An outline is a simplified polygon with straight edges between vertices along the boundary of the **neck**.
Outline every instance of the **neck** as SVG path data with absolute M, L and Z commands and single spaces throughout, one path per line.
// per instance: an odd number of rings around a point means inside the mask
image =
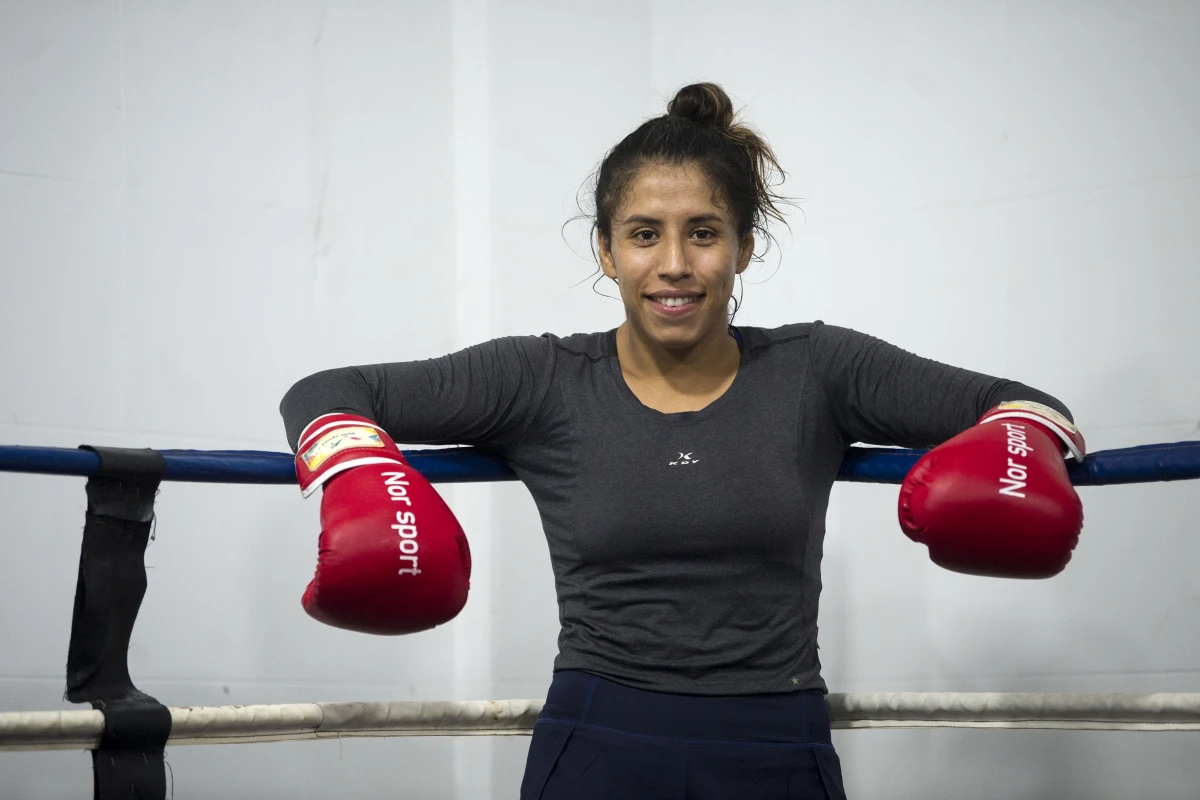
M 736 341 L 724 325 L 700 341 L 685 349 L 667 349 L 642 335 L 627 321 L 618 328 L 616 335 L 618 355 L 622 370 L 627 379 L 651 382 L 663 382 L 676 392 L 684 394 L 706 394 L 719 386 L 726 386 L 737 372 L 740 361 L 740 352 Z

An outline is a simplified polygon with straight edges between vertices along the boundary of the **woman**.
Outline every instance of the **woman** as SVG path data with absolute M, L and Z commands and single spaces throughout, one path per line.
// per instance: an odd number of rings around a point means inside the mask
M 1004 400 L 1034 401 L 1068 414 L 1062 403 L 1029 387 L 924 360 L 869 336 L 815 322 L 765 329 L 732 326 L 727 315 L 736 276 L 747 267 L 767 217 L 781 218 L 768 180 L 777 163 L 766 141 L 735 121 L 730 99 L 713 83 L 681 88 L 663 116 L 647 121 L 606 155 L 595 186 L 595 226 L 601 270 L 618 285 L 627 318 L 608 333 L 498 339 L 434 360 L 334 370 L 313 375 L 292 387 L 281 407 L 306 493 L 329 478 L 323 501 L 322 569 L 335 570 L 332 539 L 396 529 L 407 579 L 437 577 L 378 618 L 385 592 L 358 592 L 338 608 L 309 610 L 331 624 L 380 632 L 420 629 L 450 618 L 465 600 L 466 549 L 454 524 L 427 494 L 418 495 L 392 441 L 475 444 L 497 450 L 525 482 L 537 502 L 550 548 L 562 625 L 552 686 L 530 747 L 521 798 L 843 798 L 840 765 L 832 747 L 816 638 L 824 517 L 831 487 L 847 449 L 854 442 L 926 447 L 955 437 Z M 973 552 L 950 567 L 986 573 L 995 551 Z M 439 530 L 440 539 L 416 544 L 420 525 Z M 393 571 L 395 541 L 379 545 L 388 569 Z M 415 502 L 428 521 L 404 528 Z M 361 489 L 337 488 L 370 469 Z M 393 503 L 364 500 L 370 484 Z M 1030 426 L 1058 434 L 1061 418 Z

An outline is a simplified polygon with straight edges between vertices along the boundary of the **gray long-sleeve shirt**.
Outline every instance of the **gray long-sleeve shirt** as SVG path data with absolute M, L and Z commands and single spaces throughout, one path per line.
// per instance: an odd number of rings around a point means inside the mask
M 847 449 L 853 442 L 921 447 L 935 445 L 970 427 L 984 411 L 1006 400 L 1035 400 L 1070 414 L 1058 400 L 1029 387 L 923 359 L 865 334 L 816 322 L 771 329 L 740 327 L 741 361 L 735 380 L 723 395 L 701 411 L 663 414 L 641 404 L 622 379 L 614 333 L 499 338 L 444 357 L 422 361 L 330 370 L 305 378 L 288 391 L 280 406 L 293 450 L 303 426 L 321 414 L 339 410 L 375 420 L 398 442 L 478 445 L 498 451 L 528 487 L 539 509 L 555 575 L 561 630 L 555 668 L 587 670 L 635 687 L 716 696 L 822 688 L 816 638 L 824 521 L 830 490 Z

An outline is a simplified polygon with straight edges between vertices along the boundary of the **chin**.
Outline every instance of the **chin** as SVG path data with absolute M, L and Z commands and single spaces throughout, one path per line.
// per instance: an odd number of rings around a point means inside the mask
M 686 350 L 692 348 L 704 339 L 704 331 L 696 326 L 687 326 L 687 328 L 652 328 L 650 331 L 652 339 L 660 346 L 669 350 Z

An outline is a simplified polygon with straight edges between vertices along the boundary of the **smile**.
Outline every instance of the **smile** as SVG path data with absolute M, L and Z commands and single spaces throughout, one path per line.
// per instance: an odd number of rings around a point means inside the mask
M 688 297 L 652 297 L 651 299 L 667 307 L 675 307 L 692 304 L 696 303 L 700 298 L 696 296 L 690 296 Z
M 648 299 L 657 306 L 664 310 L 669 309 L 678 313 L 685 310 L 689 310 L 697 304 L 705 296 L 701 294 L 695 294 L 693 295 L 647 295 Z

